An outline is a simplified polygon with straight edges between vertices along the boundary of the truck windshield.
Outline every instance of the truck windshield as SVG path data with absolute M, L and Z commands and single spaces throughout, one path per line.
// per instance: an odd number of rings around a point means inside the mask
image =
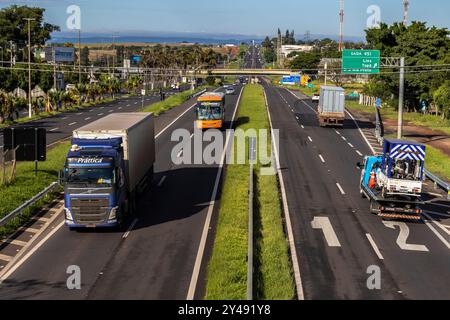
M 197 114 L 198 120 L 221 120 L 223 115 L 223 111 L 222 104 L 220 103 L 209 103 L 205 104 L 199 104 L 197 107 Z
M 66 168 L 65 171 L 66 182 L 70 184 L 84 184 L 104 186 L 106 185 L 109 186 L 113 185 L 115 183 L 114 170 L 111 168 Z

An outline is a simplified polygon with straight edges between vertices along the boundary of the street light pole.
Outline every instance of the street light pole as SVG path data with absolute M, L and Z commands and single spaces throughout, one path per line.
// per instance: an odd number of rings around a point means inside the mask
M 403 113 L 404 101 L 404 97 L 405 83 L 404 85 L 405 79 L 405 59 L 403 56 L 400 60 L 400 75 L 399 96 L 399 104 L 398 125 L 398 139 L 402 139 L 403 135 Z
M 29 118 L 33 117 L 32 116 L 32 107 L 31 88 L 31 21 L 32 21 L 36 20 L 33 18 L 24 18 L 24 20 L 27 20 L 28 24 L 28 90 L 28 99 L 29 105 L 28 103 L 29 111 Z

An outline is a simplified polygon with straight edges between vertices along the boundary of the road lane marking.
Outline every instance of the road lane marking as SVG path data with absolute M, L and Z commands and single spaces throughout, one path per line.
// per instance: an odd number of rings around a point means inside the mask
M 157 186 L 160 187 L 161 187 L 164 182 L 165 181 L 167 177 L 165 176 L 163 176 Z
M 342 195 L 343 195 L 347 194 L 345 192 L 339 183 L 336 183 L 336 185 L 340 191 Z
M 313 221 L 311 223 L 312 228 L 318 230 L 322 230 L 324 234 L 325 238 L 326 241 L 329 247 L 341 247 L 341 245 L 337 236 L 334 230 L 330 220 L 328 217 L 315 217 Z
M 300 120 L 298 116 L 296 116 L 296 120 Z
M 344 136 L 340 137 L 345 141 L 347 141 L 347 140 Z
M 335 130 L 335 131 L 338 135 L 342 135 L 341 134 L 339 131 Z
M 215 205 L 220 182 L 225 162 L 225 159 L 228 148 L 229 143 L 232 142 L 231 132 L 228 132 L 225 144 L 224 151 L 222 154 L 220 164 L 218 169 L 214 186 L 210 201 L 208 210 L 202 234 L 193 270 L 186 300 L 194 300 L 198 279 L 206 245 L 208 234 L 210 230 L 210 226 Z M 241 99 L 243 91 L 241 87 L 241 91 L 237 100 L 235 108 L 230 125 L 229 129 L 231 129 L 233 125 Z M 194 106 L 197 104 L 195 104 L 183 113 L 180 117 Z
M 354 146 L 350 143 L 347 144 L 352 148 L 354 148 Z
M 0 254 L 0 260 L 2 260 L 8 262 L 12 261 L 13 257 L 11 256 L 6 255 L 2 254 Z
M 429 215 L 427 213 L 423 213 L 426 218 L 433 222 L 433 224 L 434 224 L 442 230 L 449 236 L 450 236 L 450 231 L 445 228 L 450 226 L 446 226 L 440 223 L 434 219 Z
M 181 150 L 180 151 L 177 155 L 177 156 L 179 159 L 182 155 L 184 150 L 183 149 Z
M 82 115 L 84 113 L 82 112 L 78 113 L 76 114 L 78 115 Z
M 122 238 L 125 239 L 127 239 L 130 233 L 131 233 L 138 221 L 137 217 L 132 223 L 125 234 L 124 234 Z
M 114 110 L 110 110 L 107 112 L 111 113 L 115 111 Z
M 386 227 L 395 230 L 397 226 L 400 230 L 400 232 L 396 242 L 400 249 L 407 251 L 428 252 L 429 252 L 429 250 L 425 245 L 413 244 L 408 244 L 407 241 L 409 237 L 410 233 L 410 230 L 407 224 L 403 222 L 387 221 L 383 221 L 383 223 Z
M 73 123 L 68 124 L 68 126 L 72 126 L 76 124 L 77 124 L 77 122 L 73 122 Z
M 373 249 L 380 260 L 384 260 L 384 258 L 375 242 L 373 238 L 370 234 L 366 234 L 366 236 L 368 239 Z
M 98 116 L 103 116 L 104 114 L 105 113 L 102 113 L 98 114 Z
M 0 278 L 0 284 L 12 274 L 27 260 L 43 245 L 63 226 L 64 226 L 65 222 L 63 221 L 58 225 L 48 234 L 35 246 L 24 256 L 10 269 Z
M 298 300 L 305 300 L 302 280 L 300 270 L 300 264 L 295 241 L 289 208 L 286 190 L 284 180 L 283 174 L 281 170 L 280 157 L 279 159 L 278 148 L 274 134 L 274 130 L 271 130 L 273 148 L 275 156 L 275 158 L 280 185 L 282 199 L 283 205 L 283 211 L 286 223 L 286 227 L 288 235 L 290 251 L 292 262 L 297 292 L 297 296 Z M 273 125 L 269 106 L 267 98 L 266 91 L 264 90 L 264 94 L 266 106 L 268 114 L 269 121 L 271 129 L 273 129 Z
M 309 141 L 312 142 L 314 141 L 312 139 L 309 135 L 308 137 Z
M 305 128 L 302 124 L 301 127 L 302 129 L 306 129 Z
M 86 119 L 85 117 L 85 121 L 87 121 L 91 119 L 91 117 L 87 117 Z
M 425 219 L 424 220 L 424 221 L 426 225 L 438 238 L 450 251 L 450 243 L 434 228 L 431 222 Z
M 359 125 L 356 120 L 350 112 L 346 110 L 345 112 L 349 115 L 354 122 L 360 133 L 363 138 L 366 142 L 370 149 L 374 155 L 376 154 L 375 150 L 368 140 L 366 136 L 362 130 L 361 129 Z
M 325 162 L 325 161 L 322 155 L 319 155 L 319 157 L 324 164 Z
M 356 150 L 356 152 L 359 156 L 363 157 L 363 154 L 358 150 Z
M 60 128 L 54 128 L 49 131 L 52 132 L 59 130 L 58 129 Z
M 119 107 L 118 110 L 122 110 L 122 107 Z
M 67 115 L 66 117 L 60 118 L 63 120 L 64 120 L 68 119 Z

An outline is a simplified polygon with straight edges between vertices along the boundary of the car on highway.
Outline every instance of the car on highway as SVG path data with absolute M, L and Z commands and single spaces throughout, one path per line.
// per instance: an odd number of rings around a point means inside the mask
M 320 99 L 320 94 L 314 94 L 312 97 L 312 101 L 315 102 L 317 102 L 318 103 Z
M 235 94 L 235 90 L 234 87 L 228 87 L 226 90 L 226 94 L 229 95 L 233 95 Z

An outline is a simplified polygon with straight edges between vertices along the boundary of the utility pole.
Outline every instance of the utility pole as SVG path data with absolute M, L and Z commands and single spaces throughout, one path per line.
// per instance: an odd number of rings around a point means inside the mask
M 79 84 L 81 84 L 81 29 L 78 29 L 78 45 L 79 49 L 78 66 L 79 80 Z
M 12 69 L 13 65 L 14 49 L 14 45 L 13 41 L 10 40 L 9 42 L 10 44 L 10 69 Z
M 344 8 L 344 0 L 340 0 L 340 14 L 339 12 L 340 19 L 340 23 L 339 42 L 339 51 L 341 51 L 341 53 L 344 49 L 344 15 L 345 17 Z
M 400 74 L 399 95 L 399 101 L 398 128 L 398 139 L 402 139 L 403 135 L 403 116 L 404 98 L 404 94 L 405 86 L 404 82 L 405 78 L 405 59 L 403 56 L 400 60 Z
M 404 11 L 403 22 L 404 26 L 406 27 L 408 23 L 409 11 L 409 4 L 410 4 L 409 0 L 403 0 L 403 7 Z
M 326 87 L 327 83 L 327 73 L 328 65 L 326 62 L 324 66 L 325 74 L 325 79 L 324 84 Z
M 113 47 L 113 54 L 112 63 L 113 73 L 113 77 L 115 77 L 115 59 L 116 55 L 115 48 L 115 40 L 116 36 L 114 35 L 112 35 Z
M 57 89 L 56 72 L 56 59 L 55 48 L 56 47 L 52 46 L 52 53 L 53 61 L 53 65 L 54 73 L 53 71 L 54 75 L 53 73 L 54 81 L 54 87 L 55 91 L 59 91 Z
M 24 18 L 28 23 L 28 87 L 29 91 L 28 89 L 29 114 L 29 118 L 33 117 L 32 116 L 32 106 L 31 87 L 31 21 L 32 21 L 36 20 L 33 18 Z

